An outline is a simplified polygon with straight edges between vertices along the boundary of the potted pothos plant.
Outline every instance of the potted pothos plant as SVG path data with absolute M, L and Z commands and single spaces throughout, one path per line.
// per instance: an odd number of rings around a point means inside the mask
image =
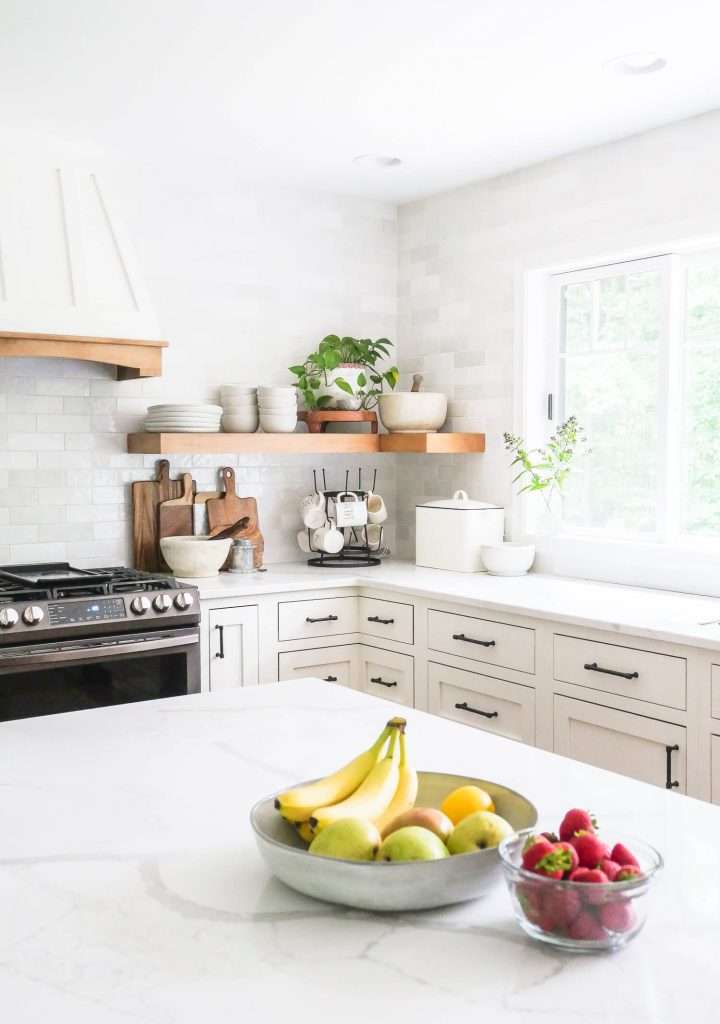
M 385 338 L 374 340 L 328 335 L 320 343 L 318 349 L 310 353 L 302 364 L 294 365 L 289 368 L 296 378 L 296 385 L 308 410 L 334 408 L 356 410 L 370 410 L 375 406 L 386 385 L 391 389 L 395 388 L 399 379 L 399 369 L 393 365 L 384 371 L 377 365 L 388 359 L 392 342 Z

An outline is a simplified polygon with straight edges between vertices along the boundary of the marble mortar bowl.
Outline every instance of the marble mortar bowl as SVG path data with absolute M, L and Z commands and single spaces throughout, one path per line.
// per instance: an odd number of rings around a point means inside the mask
M 310 854 L 293 827 L 282 819 L 274 806 L 275 793 L 257 802 L 249 814 L 259 850 L 271 872 L 288 886 L 304 894 L 321 900 L 371 911 L 419 911 L 475 899 L 502 880 L 502 869 L 497 848 L 435 861 L 398 862 L 362 862 L 327 858 Z M 419 790 L 416 805 L 438 807 L 449 793 L 458 787 L 470 784 L 480 786 L 492 796 L 497 812 L 509 822 L 518 833 L 530 831 L 538 821 L 536 807 L 522 795 L 497 783 L 469 777 L 433 772 L 418 772 Z

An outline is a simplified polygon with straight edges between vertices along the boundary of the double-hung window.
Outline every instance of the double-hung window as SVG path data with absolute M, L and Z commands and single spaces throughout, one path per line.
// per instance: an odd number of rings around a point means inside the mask
M 644 540 L 667 544 L 720 542 L 720 249 L 696 253 L 663 255 L 551 276 L 548 369 L 548 413 L 552 426 L 575 414 L 587 433 L 592 452 L 569 478 L 562 513 L 564 531 L 592 537 Z

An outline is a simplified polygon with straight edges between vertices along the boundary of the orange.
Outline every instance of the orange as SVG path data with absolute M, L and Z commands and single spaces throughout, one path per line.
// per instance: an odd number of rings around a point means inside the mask
M 441 809 L 456 826 L 465 818 L 476 811 L 495 811 L 495 806 L 492 799 L 488 793 L 479 787 L 472 785 L 465 785 L 453 791 L 446 797 L 441 805 Z

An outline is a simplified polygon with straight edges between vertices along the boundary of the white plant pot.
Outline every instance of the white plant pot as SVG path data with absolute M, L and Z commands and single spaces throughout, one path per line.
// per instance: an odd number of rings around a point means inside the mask
M 356 392 L 357 388 L 357 379 L 359 375 L 364 373 L 367 378 L 369 372 L 363 367 L 356 364 L 340 364 L 335 370 L 327 371 L 325 375 L 328 384 L 324 383 L 316 393 L 317 397 L 328 396 L 333 400 L 325 408 L 357 411 L 361 406 L 362 400 L 348 394 L 334 383 L 337 378 L 343 378 Z

